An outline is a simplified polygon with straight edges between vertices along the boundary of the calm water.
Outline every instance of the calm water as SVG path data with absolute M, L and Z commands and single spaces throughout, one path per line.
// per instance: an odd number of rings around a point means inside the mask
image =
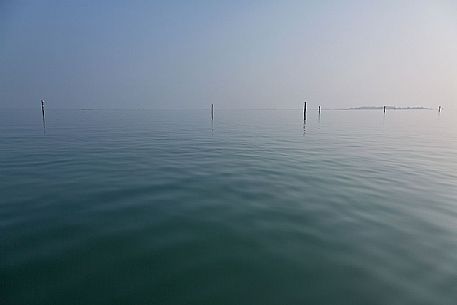
M 217 111 L 213 126 L 208 111 L 80 111 L 48 110 L 46 136 L 42 130 L 40 113 L 40 109 L 0 112 L 0 304 L 238 304 L 457 304 L 457 115 L 432 111 L 390 111 L 384 116 L 382 111 L 323 111 L 320 120 L 314 110 L 304 126 L 300 110 L 278 111 Z

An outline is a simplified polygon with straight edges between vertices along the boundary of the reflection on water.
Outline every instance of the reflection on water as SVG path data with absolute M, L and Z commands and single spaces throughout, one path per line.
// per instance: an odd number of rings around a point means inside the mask
M 306 133 L 306 117 L 303 121 L 303 135 L 307 134 Z
M 316 112 L 308 113 L 308 120 L 304 121 L 301 111 L 220 111 L 208 129 L 209 111 L 65 111 L 47 110 L 47 137 L 41 136 L 41 119 L 35 111 L 0 112 L 0 191 L 3 197 L 0 204 L 1 294 L 4 304 L 352 304 L 455 304 L 457 259 L 457 132 L 453 116 L 445 111 L 438 118 L 434 111 L 390 111 L 386 116 L 380 111 L 325 111 L 322 121 Z

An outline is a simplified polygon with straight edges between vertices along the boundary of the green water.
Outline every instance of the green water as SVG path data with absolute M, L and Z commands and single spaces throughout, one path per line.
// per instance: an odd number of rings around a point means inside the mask
M 161 111 L 117 110 L 107 111 L 48 110 L 46 135 L 43 134 L 40 110 L 3 111 L 0 118 L 0 304 L 231 304 L 390 304 L 457 304 L 457 115 L 432 111 L 390 111 L 385 115 L 380 111 L 324 111 L 320 117 L 312 110 L 304 124 L 299 110 L 279 111 L 223 111 L 216 108 L 215 122 L 211 124 L 209 111 Z

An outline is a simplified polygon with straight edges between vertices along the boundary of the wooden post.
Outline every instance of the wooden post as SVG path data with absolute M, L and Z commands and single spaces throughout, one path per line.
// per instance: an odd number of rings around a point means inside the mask
M 441 112 L 441 106 L 438 107 L 438 112 Z
M 384 113 L 386 113 L 386 106 L 384 106 L 383 109 Z
M 319 115 L 321 111 L 321 106 L 318 107 Z
M 41 105 L 42 115 L 43 129 L 44 135 L 46 131 L 45 118 L 45 108 L 44 103 L 45 105 L 44 101 L 45 103 L 44 99 L 41 99 Z
M 44 101 L 42 98 L 41 101 L 41 107 L 43 119 L 45 116 Z
M 214 104 L 211 104 L 211 119 L 214 120 Z
M 304 102 L 304 106 L 303 111 L 304 120 L 306 120 L 307 105 L 307 102 Z

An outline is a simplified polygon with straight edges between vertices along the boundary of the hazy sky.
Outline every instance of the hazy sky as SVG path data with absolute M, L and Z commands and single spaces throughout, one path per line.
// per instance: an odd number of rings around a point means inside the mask
M 51 108 L 204 108 L 213 102 L 220 108 L 296 108 L 306 98 L 313 104 L 328 107 L 343 107 L 365 105 L 411 105 L 457 107 L 457 0 L 329 1 L 42 1 L 0 0 L 0 107 L 34 108 L 43 96 Z

